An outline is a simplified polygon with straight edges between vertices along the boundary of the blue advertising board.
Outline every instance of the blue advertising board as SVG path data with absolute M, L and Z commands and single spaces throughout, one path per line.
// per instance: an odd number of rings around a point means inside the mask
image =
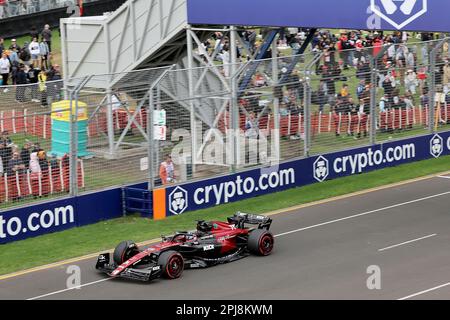
M 420 31 L 450 32 L 450 21 L 447 16 L 450 11 L 450 1 L 438 0 L 318 0 L 312 1 L 290 0 L 229 0 L 225 1 L 213 0 L 188 0 L 188 23 L 193 24 L 231 25 L 244 26 L 301 27 L 331 28 L 365 30 L 397 30 Z
M 450 155 L 450 131 L 436 134 L 381 144 L 308 158 L 284 163 L 277 166 L 247 171 L 225 176 L 186 184 L 172 187 L 166 189 L 166 200 L 167 216 L 182 214 L 189 211 L 197 210 L 271 193 L 337 178 L 348 176 L 422 160 Z
M 277 166 L 246 171 L 234 174 L 165 188 L 165 216 L 178 215 L 187 212 L 232 202 L 337 178 L 362 173 L 411 162 L 450 155 L 450 130 L 433 135 L 429 135 L 328 154 L 282 163 Z M 0 244 L 6 243 L 86 225 L 122 216 L 122 202 L 121 187 L 75 197 L 67 198 L 0 212 Z M 132 187 L 145 189 L 148 185 L 144 183 Z
M 76 197 L 69 197 L 62 199 L 4 211 L 0 211 L 0 244 L 3 244 L 28 238 L 69 229 L 74 227 L 78 227 L 116 218 L 121 217 L 123 213 L 122 206 L 122 191 L 120 187 L 108 190 L 87 194 Z M 138 188 L 147 188 L 148 184 L 141 184 L 132 186 Z

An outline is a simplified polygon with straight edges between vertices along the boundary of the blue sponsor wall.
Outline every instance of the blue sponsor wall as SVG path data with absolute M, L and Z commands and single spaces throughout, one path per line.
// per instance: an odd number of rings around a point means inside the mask
M 446 155 L 450 155 L 450 131 L 435 134 L 339 152 L 283 163 L 275 167 L 250 170 L 234 174 L 185 184 L 178 186 L 166 188 L 166 200 L 167 216 L 174 215 L 236 201 L 337 178 L 366 172 Z M 87 225 L 122 216 L 122 194 L 121 187 L 109 190 L 83 195 L 0 212 L 0 245 L 10 242 Z M 46 229 L 45 224 L 50 224 L 53 212 L 53 220 L 57 215 L 60 221 L 59 225 L 52 224 Z M 32 226 L 40 225 L 39 229 L 34 231 L 27 230 L 30 217 L 32 217 Z M 144 183 L 131 187 L 146 189 L 148 185 Z M 61 223 L 63 213 L 61 209 L 65 211 L 67 220 L 65 224 Z M 70 212 L 69 205 L 73 210 L 73 221 L 69 221 Z M 274 174 L 273 187 L 268 187 L 269 181 Z M 266 190 L 259 188 L 261 179 L 265 184 Z M 241 193 L 238 192 L 237 181 L 241 181 Z M 40 214 L 39 218 L 32 216 L 36 213 Z M 375 154 L 380 155 L 379 159 L 375 159 Z M 373 159 L 370 166 L 370 155 Z M 347 165 L 344 172 L 344 161 Z
M 339 28 L 363 30 L 368 29 L 422 31 L 449 32 L 448 14 L 450 10 L 450 1 L 436 0 L 417 0 L 412 7 L 406 9 L 402 2 L 396 0 L 389 5 L 394 5 L 394 10 L 390 10 L 389 6 L 383 5 L 382 0 L 316 0 L 312 1 L 290 0 L 229 0 L 225 1 L 213 0 L 188 0 L 188 20 L 190 24 L 197 24 L 259 26 L 299 27 Z M 377 20 L 370 9 L 372 5 L 380 9 L 378 17 L 385 16 Z
M 308 158 L 284 163 L 274 167 L 253 170 L 167 188 L 166 193 L 166 200 L 167 216 L 178 215 L 189 211 L 193 211 L 227 203 L 238 201 L 257 196 L 271 193 L 346 176 L 368 172 L 385 168 L 446 155 L 450 155 L 450 132 L 443 132 L 438 135 L 430 135 L 381 144 Z M 284 170 L 291 170 L 292 176 L 296 178 L 289 183 L 264 190 L 258 188 L 257 183 L 261 176 L 279 172 Z M 244 181 L 248 179 L 254 180 L 256 187 L 251 192 L 238 194 L 236 186 L 236 180 Z M 227 188 L 230 196 L 225 199 L 224 195 Z M 232 184 L 235 184 L 235 193 L 231 196 L 233 189 Z M 344 161 L 347 165 L 344 172 Z M 209 199 L 206 199 L 206 193 L 208 193 Z M 432 155 L 433 147 L 436 152 Z M 219 200 L 216 193 L 221 195 Z M 432 144 L 437 140 L 438 144 Z
M 0 244 L 3 244 L 45 234 L 66 230 L 74 227 L 78 227 L 96 223 L 102 221 L 117 218 L 123 216 L 122 203 L 122 188 L 113 189 L 87 194 L 76 197 L 70 197 L 62 199 L 10 210 L 6 211 L 0 211 Z M 60 222 L 59 225 L 53 224 L 47 228 L 43 227 L 39 218 L 33 218 L 31 222 L 33 226 L 40 225 L 38 229 L 34 231 L 30 230 L 28 223 L 31 216 L 36 213 L 42 216 L 45 211 L 50 211 L 43 220 L 44 224 L 51 222 L 50 219 L 54 219 L 58 213 Z M 22 229 L 17 230 L 17 222 L 9 222 L 12 219 L 18 219 Z M 146 183 L 131 186 L 137 188 L 148 188 Z M 69 219 L 69 212 L 68 205 L 73 209 L 73 220 Z M 16 235 L 12 235 L 8 230 L 8 223 L 14 232 L 19 231 Z M 62 215 L 66 213 L 66 223 L 62 223 Z M 63 213 L 55 211 L 64 208 Z M 50 212 L 55 216 L 50 218 Z

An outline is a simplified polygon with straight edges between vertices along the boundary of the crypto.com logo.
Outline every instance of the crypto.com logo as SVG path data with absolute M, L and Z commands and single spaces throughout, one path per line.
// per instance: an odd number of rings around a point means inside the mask
M 424 14 L 428 11 L 428 5 L 427 0 L 371 0 L 371 9 L 373 13 L 374 13 L 397 29 L 400 30 Z M 407 20 L 401 21 L 393 21 L 396 19 L 405 19 L 405 15 Z M 399 16 L 395 14 L 400 13 Z
M 186 190 L 180 187 L 177 187 L 170 193 L 169 198 L 169 211 L 175 215 L 179 215 L 181 214 L 187 209 L 188 205 L 188 194 Z
M 431 139 L 430 144 L 430 152 L 433 157 L 438 158 L 442 155 L 444 147 L 444 141 L 442 137 L 437 134 Z
M 329 173 L 329 162 L 325 157 L 321 156 L 314 162 L 313 167 L 313 175 L 316 180 L 320 182 L 323 182 L 328 177 Z

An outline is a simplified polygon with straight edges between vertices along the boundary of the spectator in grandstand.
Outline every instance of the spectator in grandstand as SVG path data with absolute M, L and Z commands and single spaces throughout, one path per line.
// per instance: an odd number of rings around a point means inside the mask
M 15 77 L 15 82 L 17 86 L 16 89 L 16 102 L 20 103 L 24 103 L 25 101 L 25 93 L 26 87 L 24 86 L 28 83 L 27 78 L 27 76 L 25 72 L 25 67 L 23 64 L 19 64 L 19 69 Z
M 175 178 L 175 174 L 174 165 L 172 159 L 170 155 L 165 156 L 165 161 L 162 162 L 160 166 L 159 172 L 160 178 L 162 182 L 163 185 L 171 184 L 176 182 Z
M 3 161 L 0 155 L 0 178 L 3 177 L 5 172 L 4 171 Z
M 30 164 L 30 157 L 32 145 L 33 144 L 29 141 L 27 141 L 22 148 L 20 153 L 20 157 L 24 163 L 26 167 L 26 169 L 28 169 Z
M 2 79 L 2 86 L 7 86 L 8 84 L 9 75 L 11 71 L 11 63 L 8 56 L 6 52 L 3 52 L 2 57 L 0 60 L 0 72 Z M 10 89 L 6 88 L 4 90 L 5 93 L 9 91 L 8 90 Z
M 0 38 L 0 57 L 2 56 L 4 49 L 4 40 L 1 36 Z
M 34 64 L 31 64 L 29 69 L 27 73 L 28 83 L 29 81 L 31 92 L 32 102 L 40 102 L 38 94 L 38 86 L 39 88 L 38 81 L 38 76 L 40 71 L 41 70 L 34 67 Z
M 6 7 L 7 3 L 5 2 L 8 0 L 0 0 L 0 19 L 5 18 L 6 18 Z
M 20 158 L 20 155 L 18 151 L 14 151 L 13 154 L 12 158 L 9 160 L 8 165 L 8 174 L 9 176 L 13 176 L 17 173 L 23 173 L 25 170 L 25 166 L 23 162 Z
M 40 45 L 37 37 L 34 37 L 28 47 L 31 57 L 31 63 L 36 66 L 38 66 L 41 59 L 40 54 Z
M 46 40 L 42 38 L 40 43 L 39 44 L 40 53 L 39 54 L 41 59 L 40 64 L 40 68 L 46 70 L 48 70 L 49 64 L 48 66 L 49 56 L 50 53 L 48 44 Z
M 51 44 L 52 40 L 52 32 L 49 25 L 47 23 L 44 27 L 43 31 L 41 33 L 42 38 L 46 41 L 49 48 L 49 51 L 51 54 L 52 50 Z

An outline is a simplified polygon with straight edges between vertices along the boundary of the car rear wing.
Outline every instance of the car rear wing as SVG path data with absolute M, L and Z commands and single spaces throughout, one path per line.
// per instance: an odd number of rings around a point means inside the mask
M 244 228 L 246 223 L 247 224 L 258 225 L 259 230 L 260 229 L 265 229 L 269 230 L 270 227 L 272 222 L 272 219 L 268 217 L 261 215 L 252 214 L 248 213 L 238 212 L 232 217 L 228 218 L 229 223 L 234 223 L 240 228 Z

